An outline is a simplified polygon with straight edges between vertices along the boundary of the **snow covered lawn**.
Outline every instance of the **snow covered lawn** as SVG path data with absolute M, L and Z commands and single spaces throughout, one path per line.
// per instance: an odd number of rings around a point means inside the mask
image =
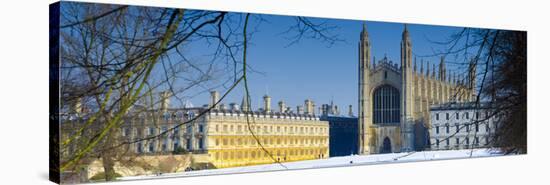
M 208 175 L 231 174 L 238 173 L 285 170 L 286 169 L 300 169 L 319 168 L 343 166 L 362 165 L 379 164 L 399 162 L 427 161 L 434 160 L 470 158 L 470 153 L 472 158 L 482 157 L 501 156 L 502 154 L 486 149 L 467 149 L 465 150 L 426 151 L 407 153 L 397 153 L 368 155 L 358 155 L 335 157 L 324 159 L 301 161 L 282 163 L 284 165 L 278 164 L 270 164 L 250 166 L 218 169 L 205 170 L 185 172 L 175 173 L 170 173 L 159 175 L 133 176 L 117 178 L 120 180 L 128 180 L 149 179 L 158 178 L 181 177 Z

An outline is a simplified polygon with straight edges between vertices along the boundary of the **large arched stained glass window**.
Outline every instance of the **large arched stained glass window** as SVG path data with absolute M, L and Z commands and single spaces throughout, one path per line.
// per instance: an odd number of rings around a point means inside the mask
M 385 124 L 400 123 L 400 94 L 398 89 L 389 85 L 382 85 L 375 90 L 373 94 L 373 122 L 376 124 Z

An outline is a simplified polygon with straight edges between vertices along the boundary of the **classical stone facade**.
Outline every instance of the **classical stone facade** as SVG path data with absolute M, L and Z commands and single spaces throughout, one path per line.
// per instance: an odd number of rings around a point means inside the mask
M 239 166 L 271 163 L 323 158 L 328 157 L 328 122 L 320 120 L 308 106 L 311 107 L 311 100 L 305 100 L 306 113 L 293 113 L 284 108 L 280 108 L 279 112 L 271 111 L 270 96 L 264 96 L 264 107 L 256 111 L 247 111 L 248 103 L 244 102 L 240 109 L 236 109 L 237 105 L 232 104 L 228 109 L 222 105 L 215 106 L 208 112 L 194 121 L 172 131 L 169 136 L 157 141 L 148 142 L 148 146 L 141 146 L 143 143 L 137 143 L 135 147 L 137 152 L 153 153 L 158 152 L 170 152 L 181 146 L 184 150 L 199 154 L 208 154 L 210 163 L 216 168 L 221 168 Z M 150 134 L 154 134 L 169 129 L 177 124 L 193 118 L 218 101 L 219 94 L 212 91 L 210 105 L 198 108 L 171 109 L 164 113 L 166 119 L 157 126 L 151 126 L 142 129 Z M 147 152 L 139 149 L 139 148 L 147 148 Z
M 432 150 L 462 149 L 473 148 L 486 148 L 491 147 L 491 139 L 499 125 L 499 115 L 493 115 L 492 109 L 485 103 L 476 104 L 475 102 L 460 103 L 456 103 L 449 103 L 431 106 L 430 116 L 432 125 L 430 132 L 430 145 Z
M 418 72 L 416 58 L 413 66 L 412 42 L 406 24 L 402 33 L 402 39 L 400 47 L 401 57 L 401 64 L 394 63 L 386 57 L 376 62 L 371 52 L 371 45 L 366 25 L 363 25 L 363 29 L 360 34 L 359 49 L 359 115 L 359 136 L 360 153 L 365 154 L 420 150 L 427 146 L 427 130 L 430 126 L 429 105 L 444 103 L 453 100 L 460 101 L 468 101 L 474 97 L 475 77 L 475 69 L 464 78 L 453 75 L 448 75 L 443 55 L 440 60 L 437 76 L 435 63 L 431 69 L 431 74 L 429 64 L 424 72 L 424 61 L 421 62 Z
M 256 111 L 249 111 L 248 103 L 244 102 L 242 107 L 233 103 L 228 107 L 222 104 L 214 105 L 218 100 L 219 96 L 218 92 L 212 92 L 210 104 L 200 107 L 169 108 L 169 100 L 166 93 L 161 93 L 160 100 L 160 108 L 153 110 L 133 110 L 137 113 L 129 113 L 123 124 L 117 132 L 118 140 L 130 142 L 130 144 L 122 146 L 132 155 L 141 158 L 145 156 L 162 156 L 174 154 L 192 154 L 194 159 L 200 156 L 201 161 L 195 160 L 212 168 L 220 168 L 240 166 L 325 158 L 329 158 L 329 125 L 327 121 L 321 121 L 314 111 L 314 103 L 310 100 L 305 101 L 305 111 L 296 113 L 285 106 L 284 102 L 279 102 L 279 111 L 272 111 L 269 95 L 264 96 L 264 106 Z M 75 115 L 72 121 L 67 121 L 62 124 L 62 133 L 69 134 L 85 123 L 85 118 Z M 73 148 L 66 152 L 74 152 Z M 144 140 L 139 139 L 151 138 Z
M 246 122 L 247 117 L 244 113 L 227 111 L 213 111 L 207 116 L 204 123 L 207 128 L 206 139 L 206 148 L 213 164 L 218 168 L 249 165 L 272 163 L 276 161 L 283 162 L 312 159 L 328 158 L 329 154 L 329 141 L 328 137 L 329 133 L 328 122 L 324 121 L 320 121 L 318 117 L 311 115 L 287 113 L 276 113 L 254 112 L 249 114 L 250 125 Z

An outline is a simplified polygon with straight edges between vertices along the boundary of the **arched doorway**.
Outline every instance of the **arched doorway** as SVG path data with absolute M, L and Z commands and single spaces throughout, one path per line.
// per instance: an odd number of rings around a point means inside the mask
M 382 149 L 380 153 L 390 153 L 392 152 L 391 143 L 390 139 L 387 137 L 385 137 L 383 141 Z

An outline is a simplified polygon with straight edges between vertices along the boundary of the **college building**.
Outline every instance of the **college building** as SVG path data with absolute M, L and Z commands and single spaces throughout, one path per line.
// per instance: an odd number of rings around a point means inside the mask
M 487 104 L 485 103 L 476 104 L 475 102 L 459 103 L 453 102 L 439 105 L 435 105 L 430 108 L 431 112 L 430 114 L 432 126 L 430 130 L 430 150 L 438 150 L 478 148 L 487 148 L 491 147 L 491 136 L 499 126 L 498 120 L 499 116 L 494 114 Z
M 442 56 L 437 68 L 434 63 L 431 69 L 429 63 L 424 70 L 424 62 L 420 61 L 420 70 L 417 70 L 416 58 L 413 64 L 413 43 L 407 26 L 405 24 L 401 37 L 400 51 L 401 55 L 399 60 L 400 65 L 385 56 L 380 60 L 376 60 L 371 52 L 372 46 L 365 23 L 360 34 L 358 46 L 359 75 L 359 88 L 358 97 L 359 111 L 358 115 L 359 127 L 359 154 L 365 154 L 399 152 L 406 152 L 416 150 L 424 150 L 428 145 L 428 130 L 431 126 L 430 119 L 430 106 L 452 101 L 463 102 L 469 101 L 475 97 L 475 83 L 476 75 L 474 66 L 470 65 L 470 72 L 465 76 L 448 75 L 444 59 Z
M 343 156 L 347 156 L 351 155 L 358 154 L 358 139 L 359 135 L 358 128 L 358 119 L 353 113 L 352 108 L 352 104 L 348 106 L 348 114 L 340 114 L 340 111 L 337 105 L 335 105 L 331 100 L 330 104 L 323 104 L 320 111 L 321 113 L 320 120 L 327 121 L 329 122 L 329 147 L 330 157 Z
M 313 100 L 306 100 L 304 106 L 297 106 L 295 113 L 280 100 L 278 110 L 271 110 L 271 98 L 267 95 L 263 97 L 264 103 L 263 107 L 253 111 L 249 111 L 249 104 L 244 97 L 241 105 L 232 103 L 227 106 L 221 103 L 216 104 L 219 100 L 219 93 L 214 90 L 211 94 L 210 103 L 201 107 L 195 107 L 188 102 L 183 108 L 170 108 L 169 92 L 160 93 L 160 107 L 156 109 L 142 109 L 134 107 L 128 115 L 118 130 L 120 142 L 128 142 L 123 147 L 127 148 L 128 153 L 139 157 L 146 156 L 160 156 L 174 154 L 192 154 L 195 163 L 202 163 L 207 168 L 222 168 L 240 166 L 325 158 L 329 158 L 329 125 L 327 121 L 322 121 L 314 110 L 315 106 Z M 67 138 L 75 129 L 86 122 L 85 116 L 78 116 L 74 115 L 61 123 L 63 138 Z M 64 153 L 66 157 L 69 152 L 74 152 L 74 147 Z

